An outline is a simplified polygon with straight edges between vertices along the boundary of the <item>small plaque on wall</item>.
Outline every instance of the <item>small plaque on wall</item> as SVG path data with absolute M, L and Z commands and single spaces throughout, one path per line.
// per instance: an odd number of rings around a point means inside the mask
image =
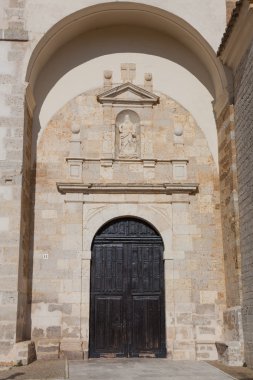
M 185 160 L 179 160 L 175 161 L 172 161 L 173 173 L 173 179 L 178 180 L 186 180 L 187 178 L 187 163 L 189 163 Z
M 82 162 L 84 162 L 80 159 L 75 159 L 73 158 L 69 159 L 68 157 L 67 161 L 68 165 L 68 175 L 69 179 L 77 181 L 81 181 L 82 179 Z

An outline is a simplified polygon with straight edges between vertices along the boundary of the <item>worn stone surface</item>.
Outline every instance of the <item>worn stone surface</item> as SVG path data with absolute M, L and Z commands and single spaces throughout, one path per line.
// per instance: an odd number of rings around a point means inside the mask
M 253 45 L 252 43 L 240 64 L 235 75 L 235 119 L 236 127 L 235 132 L 237 151 L 238 181 L 239 185 L 239 205 L 241 225 L 240 231 L 241 235 L 242 269 L 242 282 L 243 304 L 242 311 L 243 325 L 245 340 L 245 358 L 248 365 L 253 367 L 253 269 L 253 258 L 252 249 L 253 245 L 252 228 L 253 228 L 252 221 L 253 214 L 252 203 L 252 193 L 251 189 L 253 184 L 253 177 L 250 162 L 251 164 L 253 156 L 252 143 L 253 135 L 251 126 L 253 114 L 252 110 L 253 98 L 253 87 L 252 83 L 253 67 L 252 61 L 253 55 Z
M 158 359 L 154 360 L 150 359 L 144 359 L 140 360 L 132 359 L 121 359 L 107 360 L 105 361 L 102 359 L 98 361 L 93 359 L 86 363 L 80 362 L 70 362 L 69 372 L 71 380 L 81 380 L 84 376 L 88 378 L 97 379 L 115 380 L 120 378 L 124 380 L 131 379 L 156 379 L 166 380 L 169 378 L 176 380 L 186 379 L 193 380 L 201 379 L 212 380 L 228 380 L 232 378 L 223 372 L 206 363 L 201 363 L 189 361 L 175 361 L 175 362 Z
M 240 380 L 253 380 L 253 375 L 252 370 L 244 367 L 228 367 L 213 361 L 207 364 L 203 363 L 175 361 L 175 362 L 160 360 L 147 360 L 143 359 L 139 360 L 133 359 L 129 360 L 125 359 L 107 360 L 100 359 L 98 360 L 91 360 L 88 362 L 69 362 L 67 367 L 64 360 L 37 361 L 28 366 L 24 366 L 7 369 L 0 368 L 0 379 L 4 380 L 8 377 L 15 377 L 22 380 L 35 379 L 60 379 L 69 378 L 73 380 L 83 379 L 85 374 L 89 378 L 99 379 L 103 378 L 116 379 L 120 378 L 124 379 L 135 378 L 142 379 L 153 378 L 166 379 L 171 378 L 180 380 L 185 378 L 194 380 L 200 378 L 204 378 L 208 380 L 223 380 L 232 378 Z M 217 367 L 217 370 L 211 367 Z M 226 372 L 229 376 L 225 376 Z M 70 375 L 68 378 L 68 371 Z
M 223 236 L 224 258 L 225 265 L 226 287 L 227 307 L 233 307 L 241 304 L 241 265 L 240 246 L 239 223 L 238 196 L 238 187 L 237 174 L 236 157 L 235 136 L 234 113 L 233 106 L 228 106 L 218 121 L 218 130 L 219 152 L 220 169 L 221 207 Z
M 46 360 L 51 359 L 49 360 L 58 359 L 59 357 L 59 342 L 51 340 L 52 341 L 42 340 L 38 340 L 36 346 L 36 351 L 37 359 L 40 360 Z
M 17 358 L 17 362 L 18 364 L 27 365 L 31 363 L 36 360 L 36 353 L 35 346 L 34 342 L 28 341 L 24 341 L 17 343 L 15 346 L 16 354 Z
M 67 378 L 66 364 L 65 360 L 51 360 L 49 361 L 38 361 L 34 362 L 27 366 L 19 366 L 15 367 L 2 371 L 0 369 L 0 379 L 3 380 L 15 378 L 22 380 L 47 379 L 63 379 Z
M 25 51 L 25 47 L 15 42 L 4 42 L 6 45 L 1 54 L 1 72 L 8 80 L 1 84 L 1 92 L 0 101 L 1 105 L 0 118 L 0 189 L 0 258 L 1 264 L 4 263 L 0 271 L 0 305 L 0 340 L 2 345 L 10 344 L 9 352 L 0 350 L 0 360 L 15 360 L 11 352 L 14 347 L 17 329 L 16 318 L 18 304 L 25 306 L 21 313 L 26 309 L 26 303 L 21 288 L 25 286 L 22 280 L 18 283 L 20 244 L 20 238 L 21 214 L 20 207 L 22 178 L 23 144 L 22 135 L 23 137 L 24 115 L 23 103 L 24 95 L 24 87 L 21 83 L 18 87 L 15 78 L 20 77 L 22 69 L 18 63 L 24 57 Z M 22 338 L 25 340 L 30 338 L 25 333 L 21 332 Z
M 234 106 L 227 106 L 224 110 L 217 122 L 218 131 L 220 174 L 220 190 L 223 241 L 224 257 L 224 269 L 226 281 L 226 303 L 228 308 L 224 313 L 224 330 L 223 341 L 218 343 L 217 347 L 220 360 L 227 364 L 234 365 L 242 365 L 244 360 L 244 341 L 242 329 L 242 317 L 241 313 L 242 293 L 241 264 L 239 219 L 238 192 L 237 167 L 237 156 L 235 140 Z

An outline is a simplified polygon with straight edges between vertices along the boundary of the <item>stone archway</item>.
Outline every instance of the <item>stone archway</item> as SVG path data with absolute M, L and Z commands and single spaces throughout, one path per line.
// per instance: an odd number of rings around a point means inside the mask
M 203 82 L 215 99 L 218 111 L 218 115 L 228 98 L 226 88 L 226 80 L 224 72 L 220 64 L 217 60 L 213 51 L 208 46 L 203 38 L 190 27 L 176 17 L 165 12 L 167 17 L 159 11 L 149 9 L 148 16 L 157 20 L 152 24 L 157 26 L 157 21 L 163 19 L 168 26 L 167 33 L 177 37 L 180 42 L 177 48 L 181 49 L 186 38 L 190 36 L 191 46 L 190 56 L 194 58 L 199 65 L 204 65 L 205 73 L 199 80 Z M 50 39 L 45 38 L 36 50 L 35 54 L 31 60 L 31 64 L 29 68 L 28 80 L 30 81 L 27 92 L 27 100 L 30 116 L 32 116 L 35 104 L 33 91 L 35 86 L 44 95 L 49 90 L 42 86 L 43 76 L 50 68 L 51 62 L 55 63 L 59 58 L 58 53 L 55 49 L 56 44 L 51 52 L 52 47 Z M 82 332 L 82 338 L 84 342 L 84 346 L 87 350 L 88 335 L 87 328 L 88 315 L 87 314 L 88 307 L 87 300 L 87 290 L 89 286 L 89 282 L 87 282 L 88 276 L 84 275 L 82 284 L 83 288 L 82 309 L 82 318 L 81 322 Z M 82 261 L 82 273 L 87 273 L 88 263 L 90 252 L 88 245 L 91 235 L 83 233 L 83 248 L 80 254 Z M 55 34 L 55 40 L 68 42 L 68 39 L 65 40 L 68 21 L 73 21 L 71 16 L 71 20 L 67 19 L 63 21 L 62 28 L 58 29 L 59 25 L 45 37 L 49 37 Z M 117 12 L 121 13 L 130 18 L 132 7 L 129 14 L 129 4 L 116 4 Z M 129 215 L 129 205 L 126 206 L 122 203 L 117 209 L 117 213 L 120 209 L 125 211 L 120 215 Z M 168 234 L 167 241 L 171 241 L 171 231 L 167 226 L 167 230 L 164 229 L 164 235 Z M 146 11 L 146 5 L 142 11 L 142 5 L 138 5 L 136 9 L 136 16 L 139 12 Z M 85 17 L 90 17 L 96 9 L 92 7 L 87 14 L 84 11 Z M 169 258 L 171 253 L 168 243 L 167 253 L 165 248 L 165 257 Z M 171 264 L 168 259 L 168 275 L 171 276 Z M 106 11 L 108 15 L 110 12 L 110 5 L 107 4 L 105 7 L 109 7 Z M 56 79 L 64 72 L 56 72 Z M 91 228 L 89 222 L 87 229 L 94 228 L 94 224 Z M 111 18 L 106 18 L 109 26 Z M 220 123 L 222 124 L 225 118 L 222 117 Z M 51 59 L 47 53 L 52 53 Z M 112 207 L 113 213 L 115 212 L 114 206 Z M 183 60 L 177 63 L 183 64 Z M 84 213 L 87 211 L 84 205 Z M 27 190 L 25 187 L 24 191 L 26 194 Z M 112 8 L 112 14 L 115 14 Z M 81 16 L 79 21 L 83 20 Z M 77 24 L 81 26 L 81 22 Z M 82 203 L 84 200 L 78 201 Z M 204 57 L 200 58 L 201 54 Z M 179 202 L 176 199 L 175 203 Z M 64 30 L 63 34 L 60 33 Z

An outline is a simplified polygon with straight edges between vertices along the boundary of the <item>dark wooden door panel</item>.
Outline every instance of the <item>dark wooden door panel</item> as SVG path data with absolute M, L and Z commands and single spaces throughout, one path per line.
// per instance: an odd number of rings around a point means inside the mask
M 113 296 L 109 297 L 105 297 L 95 296 L 95 324 L 94 328 L 95 332 L 95 345 L 94 349 L 96 353 L 100 353 L 100 357 L 107 353 L 123 354 L 124 348 L 123 313 L 123 306 L 122 297 L 117 297 Z
M 91 270 L 91 284 L 92 292 L 105 293 L 123 293 L 123 283 L 124 279 L 123 272 L 123 245 L 98 245 L 94 247 L 93 254 Z
M 128 218 L 111 222 L 99 231 L 94 240 L 92 250 L 91 275 L 90 335 L 90 357 L 109 356 L 135 356 L 150 355 L 162 357 L 166 357 L 165 342 L 164 292 L 163 244 L 161 238 L 150 225 L 134 218 Z
M 131 293 L 142 293 L 159 292 L 163 290 L 163 270 L 162 251 L 162 247 L 158 245 L 152 244 L 147 245 L 143 244 L 139 245 L 135 244 L 130 244 L 128 250 L 128 259 L 130 271 Z
M 132 302 L 132 342 L 130 355 L 135 356 L 139 356 L 142 354 L 159 354 L 161 347 L 162 336 L 161 335 L 161 313 L 160 296 L 148 296 L 144 297 L 140 296 L 134 296 Z

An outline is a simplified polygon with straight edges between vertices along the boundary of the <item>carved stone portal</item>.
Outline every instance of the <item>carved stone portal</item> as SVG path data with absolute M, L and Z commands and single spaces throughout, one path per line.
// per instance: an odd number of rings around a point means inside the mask
M 140 120 L 138 115 L 134 111 L 128 110 L 124 110 L 117 115 L 116 122 L 116 144 L 118 156 L 120 158 L 136 158 L 139 156 L 140 146 L 140 130 L 139 132 L 140 124 Z

